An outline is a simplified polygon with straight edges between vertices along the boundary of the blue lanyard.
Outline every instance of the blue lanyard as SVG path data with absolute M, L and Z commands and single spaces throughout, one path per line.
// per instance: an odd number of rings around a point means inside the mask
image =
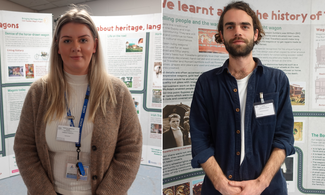
M 80 133 L 79 134 L 79 140 L 76 144 L 78 154 L 78 158 L 79 158 L 79 154 L 81 145 L 81 139 L 82 129 L 86 112 L 89 99 L 90 91 L 90 86 L 88 85 L 83 106 L 81 115 L 79 123 L 79 129 Z M 66 102 L 67 110 L 67 114 L 68 118 L 70 121 L 70 125 L 71 127 L 75 127 L 73 120 L 71 116 L 71 112 L 67 104 L 67 100 Z M 66 96 L 65 97 L 66 99 Z

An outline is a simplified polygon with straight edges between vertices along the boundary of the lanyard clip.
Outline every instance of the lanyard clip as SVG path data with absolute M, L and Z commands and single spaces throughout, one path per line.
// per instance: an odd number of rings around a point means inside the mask
M 263 92 L 260 92 L 260 97 L 262 105 L 264 103 L 265 103 L 263 96 Z
M 70 120 L 74 120 L 76 118 L 73 116 L 67 116 L 67 119 Z
M 76 146 L 77 148 L 76 152 L 77 150 L 77 159 L 79 162 L 79 154 L 81 150 L 80 151 L 80 146 Z

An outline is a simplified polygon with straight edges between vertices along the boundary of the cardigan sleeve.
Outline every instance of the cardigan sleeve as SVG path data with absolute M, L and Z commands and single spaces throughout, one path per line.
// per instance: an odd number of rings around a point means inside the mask
M 17 131 L 15 136 L 14 145 L 14 149 L 16 160 L 16 162 L 23 180 L 28 190 L 29 194 L 35 195 L 38 194 L 57 195 L 50 180 L 41 162 L 39 157 L 40 155 L 36 145 L 41 143 L 36 143 L 37 138 L 35 137 L 36 133 L 37 123 L 37 118 L 41 116 L 39 116 L 38 109 L 42 93 L 42 84 L 38 81 L 32 85 L 28 92 L 24 102 Z
M 129 91 L 126 87 L 124 83 L 121 83 L 119 91 L 120 95 L 116 95 L 122 98 L 120 102 L 119 99 L 117 103 L 121 105 L 120 113 L 116 115 L 120 115 L 119 127 L 114 155 L 106 173 L 105 174 L 96 191 L 96 195 L 102 195 L 117 194 L 122 195 L 127 194 L 127 192 L 136 177 L 140 164 L 141 159 L 142 145 L 142 135 L 141 128 L 140 124 L 132 97 Z M 108 120 L 107 123 L 111 123 Z

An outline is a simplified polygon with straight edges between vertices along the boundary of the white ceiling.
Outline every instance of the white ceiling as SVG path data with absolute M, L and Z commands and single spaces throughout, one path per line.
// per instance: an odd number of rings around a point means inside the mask
M 9 1 L 20 5 L 36 11 L 40 11 L 50 9 L 58 8 L 67 6 L 71 4 L 84 4 L 88 2 L 95 1 L 97 0 L 7 0 Z

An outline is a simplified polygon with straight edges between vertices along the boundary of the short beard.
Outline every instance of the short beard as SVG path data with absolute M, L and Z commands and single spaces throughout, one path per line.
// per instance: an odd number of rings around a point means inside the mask
M 245 57 L 249 55 L 253 49 L 254 45 L 254 41 L 253 39 L 250 41 L 243 39 L 240 40 L 244 40 L 246 44 L 245 46 L 239 45 L 231 46 L 231 43 L 236 40 L 238 40 L 238 38 L 236 38 L 229 41 L 230 42 L 224 41 L 224 43 L 225 47 L 229 54 L 230 55 L 235 58 L 240 57 Z

